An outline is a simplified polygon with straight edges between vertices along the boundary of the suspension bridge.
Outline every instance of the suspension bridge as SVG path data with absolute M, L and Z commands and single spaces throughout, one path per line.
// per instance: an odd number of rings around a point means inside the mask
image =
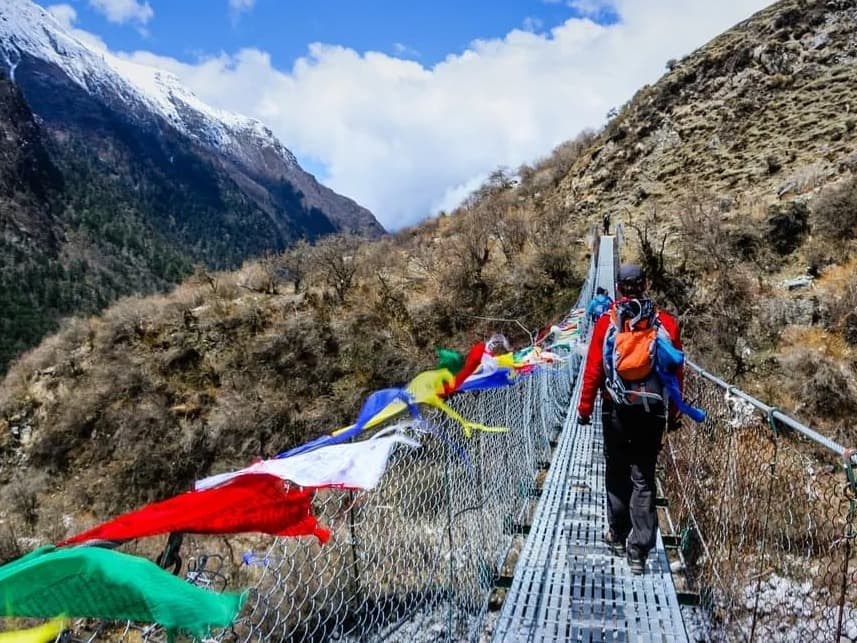
M 625 559 L 613 556 L 601 539 L 606 531 L 603 444 L 598 411 L 591 426 L 577 425 L 575 411 L 580 385 L 581 351 L 572 349 L 563 362 L 519 378 L 512 387 L 455 395 L 449 402 L 461 415 L 489 425 L 510 427 L 508 432 L 464 434 L 461 425 L 438 412 L 428 418 L 436 430 L 419 434 L 420 449 L 396 449 L 381 484 L 371 491 L 319 490 L 313 504 L 320 521 L 330 528 L 333 538 L 324 546 L 310 538 L 186 536 L 183 548 L 186 580 L 211 589 L 250 588 L 250 598 L 234 625 L 211 636 L 218 641 L 782 641 L 857 640 L 857 588 L 854 553 L 856 483 L 850 451 L 690 362 L 686 367 L 686 399 L 708 411 L 706 422 L 668 434 L 660 456 L 658 505 L 660 532 L 642 575 L 632 575 Z M 618 240 L 606 235 L 598 241 L 576 308 L 585 308 L 598 285 L 613 293 Z M 156 627 L 100 622 L 82 640 L 161 640 L 165 634 Z

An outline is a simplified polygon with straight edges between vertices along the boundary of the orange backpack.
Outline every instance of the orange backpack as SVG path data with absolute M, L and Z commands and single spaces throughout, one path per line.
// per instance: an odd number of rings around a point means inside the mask
M 616 403 L 626 405 L 642 405 L 649 411 L 652 404 L 662 409 L 665 402 L 663 388 L 656 372 L 657 338 L 659 333 L 666 333 L 659 321 L 656 307 L 650 299 L 629 299 L 619 301 L 610 312 L 610 325 L 606 334 L 603 347 L 606 389 Z

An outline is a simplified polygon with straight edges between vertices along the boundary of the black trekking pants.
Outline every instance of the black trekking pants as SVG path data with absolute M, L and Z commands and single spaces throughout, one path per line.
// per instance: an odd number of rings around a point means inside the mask
M 608 523 L 615 536 L 622 540 L 628 537 L 628 548 L 644 556 L 654 547 L 656 539 L 657 519 L 655 503 L 655 468 L 665 426 L 665 418 L 662 407 L 652 412 L 646 412 L 643 407 L 619 405 L 604 396 L 602 400 L 602 420 L 606 466 L 607 511 Z

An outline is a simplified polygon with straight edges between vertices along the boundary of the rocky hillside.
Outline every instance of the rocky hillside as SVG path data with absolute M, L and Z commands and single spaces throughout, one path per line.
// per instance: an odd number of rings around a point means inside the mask
M 857 113 L 857 9 L 853 2 L 783 0 L 740 24 L 681 60 L 667 61 L 668 72 L 654 85 L 642 88 L 610 122 L 553 193 L 554 204 L 578 216 L 595 217 L 607 212 L 624 223 L 629 249 L 646 262 L 662 296 L 684 315 L 697 357 L 724 374 L 742 376 L 765 397 L 818 421 L 844 419 L 855 406 L 857 391 L 851 345 L 856 341 L 853 288 L 843 283 L 851 273 L 857 220 Z
M 535 329 L 573 303 L 587 265 L 587 233 L 605 212 L 623 225 L 624 253 L 647 264 L 659 302 L 681 315 L 693 358 L 850 444 L 857 439 L 841 427 L 857 407 L 853 346 L 857 341 L 854 246 L 857 181 L 853 176 L 856 139 L 850 112 L 857 71 L 853 61 L 857 24 L 852 3 L 781 1 L 678 62 L 655 85 L 643 88 L 600 133 L 583 133 L 516 175 L 500 169 L 453 213 L 366 245 L 340 235 L 296 248 L 233 273 L 199 272 L 168 296 L 123 301 L 98 318 L 76 321 L 13 365 L 0 390 L 0 477 L 9 499 L 6 517 L 23 531 L 51 537 L 151 499 L 186 489 L 195 477 L 246 463 L 349 422 L 370 390 L 401 383 L 433 362 L 433 347 L 439 344 L 461 349 L 499 329 L 517 343 L 528 341 L 520 326 Z M 92 516 L 75 515 L 75 506 L 92 507 Z
M 722 201 L 722 209 L 733 211 L 771 202 L 787 202 L 857 168 L 857 107 L 853 65 L 857 59 L 857 8 L 850 2 L 810 2 L 794 0 L 777 3 L 682 59 L 666 61 L 668 72 L 656 85 L 643 87 L 610 123 L 590 153 L 581 159 L 557 191 L 568 208 L 618 212 L 620 217 L 633 218 L 655 207 L 664 208 L 705 192 Z

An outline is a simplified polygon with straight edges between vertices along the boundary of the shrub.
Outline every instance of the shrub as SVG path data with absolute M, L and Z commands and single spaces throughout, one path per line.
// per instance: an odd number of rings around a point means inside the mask
M 831 240 L 844 240 L 853 239 L 857 233 L 857 192 L 857 178 L 851 177 L 824 190 L 813 200 L 811 221 L 814 233 Z
M 782 167 L 782 163 L 774 154 L 770 154 L 765 157 L 767 173 L 771 175 L 776 174 Z
M 792 201 L 784 206 L 774 205 L 769 206 L 767 223 L 768 231 L 768 237 L 774 250 L 782 256 L 790 254 L 800 246 L 809 231 L 809 208 L 803 201 Z
M 21 547 L 11 522 L 7 521 L 3 526 L 0 535 L 0 564 L 5 564 L 22 556 L 24 552 Z
M 820 353 L 816 348 L 805 346 L 781 359 L 782 365 L 792 376 L 784 380 L 798 403 L 796 411 L 814 419 L 842 420 L 852 418 L 857 410 L 857 391 L 852 370 L 831 356 Z
M 4 496 L 5 504 L 17 514 L 28 528 L 32 531 L 39 519 L 39 495 L 47 485 L 47 477 L 44 473 L 30 474 L 25 475 L 18 475 L 13 480 L 4 490 Z

